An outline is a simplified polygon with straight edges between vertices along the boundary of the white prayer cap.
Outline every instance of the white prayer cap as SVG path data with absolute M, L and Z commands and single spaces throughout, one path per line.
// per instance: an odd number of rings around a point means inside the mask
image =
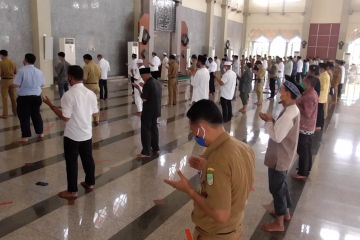
M 165 52 L 162 53 L 164 54 L 162 55 L 167 56 L 167 53 Z
M 227 66 L 231 66 L 232 64 L 232 62 L 230 61 L 225 61 L 224 65 Z
M 142 59 L 138 59 L 137 62 L 137 64 L 143 64 L 143 60 Z

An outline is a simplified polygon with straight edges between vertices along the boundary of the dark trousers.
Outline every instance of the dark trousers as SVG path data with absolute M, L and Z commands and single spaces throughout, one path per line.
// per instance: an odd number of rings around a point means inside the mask
M 144 110 L 142 115 L 141 116 L 141 140 L 143 149 L 142 150 L 141 154 L 149 156 L 151 155 L 151 148 L 153 152 L 159 151 L 159 135 L 157 123 L 157 116 L 153 114 L 147 114 L 145 110 Z
M 322 129 L 323 129 L 325 120 L 324 117 L 324 108 L 325 104 L 321 103 L 318 103 L 318 108 L 317 121 L 316 126 L 321 128 Z
M 338 86 L 338 98 L 340 98 L 342 94 L 343 85 L 341 82 Z
M 299 133 L 299 139 L 298 143 L 297 152 L 299 156 L 299 164 L 298 175 L 303 176 L 309 176 L 312 166 L 312 139 L 313 135 L 308 135 Z
M 134 85 L 133 87 L 132 83 L 135 83 L 135 78 L 134 77 L 130 77 L 130 79 L 132 90 L 132 94 L 134 94 Z
M 209 89 L 210 94 L 215 93 L 215 73 L 211 72 L 210 74 Z
M 292 80 L 290 79 L 292 79 L 290 75 L 285 75 L 285 80 L 290 81 Z
M 69 87 L 68 86 L 68 82 L 66 81 L 59 81 L 58 84 L 58 88 L 60 97 L 60 99 L 67 90 L 68 92 Z
M 31 119 L 33 123 L 36 134 L 43 134 L 43 121 L 40 112 L 40 107 L 42 103 L 42 99 L 41 96 L 19 96 L 17 99 L 17 112 L 20 123 L 22 135 L 22 138 L 26 138 L 31 137 L 30 120 Z
M 92 139 L 85 141 L 78 142 L 64 136 L 64 153 L 66 162 L 67 182 L 67 192 L 77 192 L 78 190 L 77 186 L 78 170 L 78 156 L 80 156 L 85 174 L 85 183 L 90 186 L 95 184 L 95 165 L 94 160 L 92 154 Z
M 269 168 L 268 170 L 269 186 L 270 193 L 271 193 L 273 197 L 274 205 L 275 212 L 277 216 L 282 216 L 286 214 L 288 208 L 291 208 L 291 201 L 290 194 L 288 190 L 287 177 L 287 172 L 285 171 L 277 171 L 273 169 Z
M 278 78 L 270 78 L 270 80 L 269 84 L 271 93 L 270 97 L 272 97 L 272 99 L 275 95 L 275 90 L 277 79 Z
M 151 74 L 153 78 L 158 79 L 160 78 L 160 71 L 152 71 Z
M 302 78 L 302 73 L 300 72 L 299 71 L 296 75 L 296 82 L 299 83 L 300 83 L 300 82 Z
M 101 79 L 99 80 L 100 94 L 100 99 L 107 99 L 108 97 L 108 91 L 107 84 L 107 80 L 103 79 Z
M 223 118 L 223 122 L 227 122 L 231 121 L 232 117 L 232 105 L 231 100 L 228 100 L 222 97 L 220 98 L 220 102 L 222 109 Z

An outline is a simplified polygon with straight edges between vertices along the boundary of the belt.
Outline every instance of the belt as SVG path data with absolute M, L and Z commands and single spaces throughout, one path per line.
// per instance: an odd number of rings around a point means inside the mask
M 233 233 L 237 231 L 235 230 L 232 231 L 224 233 L 217 233 L 214 235 L 228 235 Z M 206 234 L 207 232 L 202 229 L 201 228 L 197 226 L 195 229 L 199 230 L 197 231 L 201 233 L 202 232 Z

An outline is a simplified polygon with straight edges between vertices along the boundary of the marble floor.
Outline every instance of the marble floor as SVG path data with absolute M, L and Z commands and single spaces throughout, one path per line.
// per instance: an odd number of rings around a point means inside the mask
M 74 203 L 57 198 L 56 194 L 66 188 L 66 175 L 63 154 L 62 136 L 64 125 L 46 106 L 42 106 L 42 114 L 45 126 L 45 140 L 40 142 L 33 139 L 28 145 L 22 146 L 15 144 L 20 135 L 18 119 L 13 117 L 0 121 L 0 238 L 5 240 L 69 240 L 115 239 L 180 240 L 186 239 L 185 230 L 193 228 L 190 216 L 192 204 L 188 197 L 163 183 L 164 178 L 176 178 L 176 170 L 181 169 L 194 185 L 198 183 L 198 174 L 187 165 L 188 156 L 201 154 L 203 150 L 195 144 L 188 130 L 188 121 L 185 115 L 190 106 L 190 85 L 186 82 L 179 83 L 178 106 L 167 107 L 167 92 L 164 88 L 162 115 L 159 125 L 161 153 L 159 157 L 143 161 L 136 160 L 135 156 L 141 150 L 140 137 L 140 119 L 135 115 L 136 111 L 126 79 L 114 79 L 109 82 L 110 98 L 106 101 L 101 101 L 101 124 L 93 129 L 94 155 L 96 163 L 96 190 L 86 195 L 80 187 L 79 197 Z M 247 205 L 243 239 L 284 239 L 295 240 L 299 239 L 350 240 L 360 239 L 360 191 L 358 186 L 360 167 L 360 131 L 358 127 L 360 108 L 360 86 L 356 83 L 347 84 L 344 95 L 339 104 L 329 106 L 326 132 L 317 136 L 317 147 L 313 148 L 316 160 L 310 178 L 306 183 L 289 180 L 291 193 L 294 201 L 293 218 L 284 234 L 267 234 L 260 231 L 260 226 L 271 219 L 262 206 L 272 201 L 267 186 L 267 170 L 262 163 L 267 145 L 268 136 L 265 132 L 263 123 L 257 115 L 261 111 L 278 114 L 282 107 L 276 101 L 268 102 L 261 109 L 254 106 L 255 95 L 251 94 L 250 111 L 244 115 L 237 112 L 242 106 L 238 97 L 233 104 L 235 118 L 224 126 L 231 135 L 251 145 L 256 153 L 256 189 L 251 195 Z M 44 93 L 59 103 L 56 91 L 47 88 Z M 39 186 L 35 184 L 40 181 L 48 183 L 48 186 Z M 84 174 L 79 166 L 79 179 L 83 179 Z M 219 102 L 218 94 L 213 101 Z

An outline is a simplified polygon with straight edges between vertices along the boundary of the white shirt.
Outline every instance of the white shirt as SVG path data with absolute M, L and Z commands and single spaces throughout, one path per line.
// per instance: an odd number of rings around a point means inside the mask
M 217 70 L 215 71 L 220 72 L 221 71 L 220 66 L 221 68 L 221 63 L 220 59 L 217 59 L 216 62 L 217 66 Z
M 134 77 L 132 73 L 131 72 L 132 69 L 134 71 L 135 68 L 137 68 L 137 63 L 138 59 L 132 59 L 131 63 L 128 65 L 128 75 Z
M 300 58 L 297 62 L 297 73 L 302 73 L 303 71 L 303 62 Z
M 341 84 L 344 84 L 345 82 L 345 66 L 340 66 L 341 70 L 341 75 L 342 73 L 341 78 Z
M 150 70 L 151 72 L 158 71 L 159 69 L 160 64 L 161 66 L 161 61 L 159 57 L 158 56 L 154 56 L 151 60 L 151 63 L 153 66 L 150 65 Z
M 268 67 L 268 62 L 265 58 L 262 62 L 262 66 L 263 66 L 266 71 Z
M 228 100 L 232 100 L 234 96 L 235 91 L 236 83 L 237 76 L 235 72 L 231 70 L 227 70 L 222 77 L 221 81 L 225 84 L 220 87 L 221 94 L 221 98 L 222 97 Z
M 103 80 L 107 80 L 108 78 L 108 72 L 110 72 L 110 65 L 108 61 L 106 59 L 102 58 L 99 62 L 99 66 L 101 70 L 101 79 Z
M 92 138 L 92 115 L 99 112 L 97 101 L 97 98 L 94 92 L 85 87 L 82 82 L 74 85 L 65 93 L 61 99 L 61 105 L 63 116 L 70 119 L 70 120 L 66 122 L 64 136 L 69 138 L 75 141 L 86 141 Z
M 217 65 L 215 61 L 212 61 L 209 65 L 209 72 L 211 73 L 215 73 L 217 69 Z
M 284 76 L 284 72 L 285 66 L 283 62 L 280 62 L 278 65 L 279 68 L 278 69 L 279 73 L 278 71 L 278 76 L 279 78 L 283 78 Z
M 291 76 L 292 75 L 293 67 L 293 62 L 291 61 L 287 61 L 285 65 L 285 69 L 284 71 L 285 75 Z
M 192 102 L 196 102 L 203 99 L 209 99 L 209 84 L 210 78 L 209 71 L 204 67 L 199 69 L 198 69 L 194 77 L 191 82 L 191 84 L 193 87 L 193 91 Z
M 271 120 L 271 122 L 266 122 L 265 125 L 266 132 L 268 133 L 270 138 L 274 141 L 278 143 L 281 143 L 288 134 L 291 129 L 294 125 L 292 120 L 297 116 L 301 113 L 300 112 L 296 104 L 293 105 L 289 106 L 288 106 L 285 111 L 275 122 L 274 124 Z

